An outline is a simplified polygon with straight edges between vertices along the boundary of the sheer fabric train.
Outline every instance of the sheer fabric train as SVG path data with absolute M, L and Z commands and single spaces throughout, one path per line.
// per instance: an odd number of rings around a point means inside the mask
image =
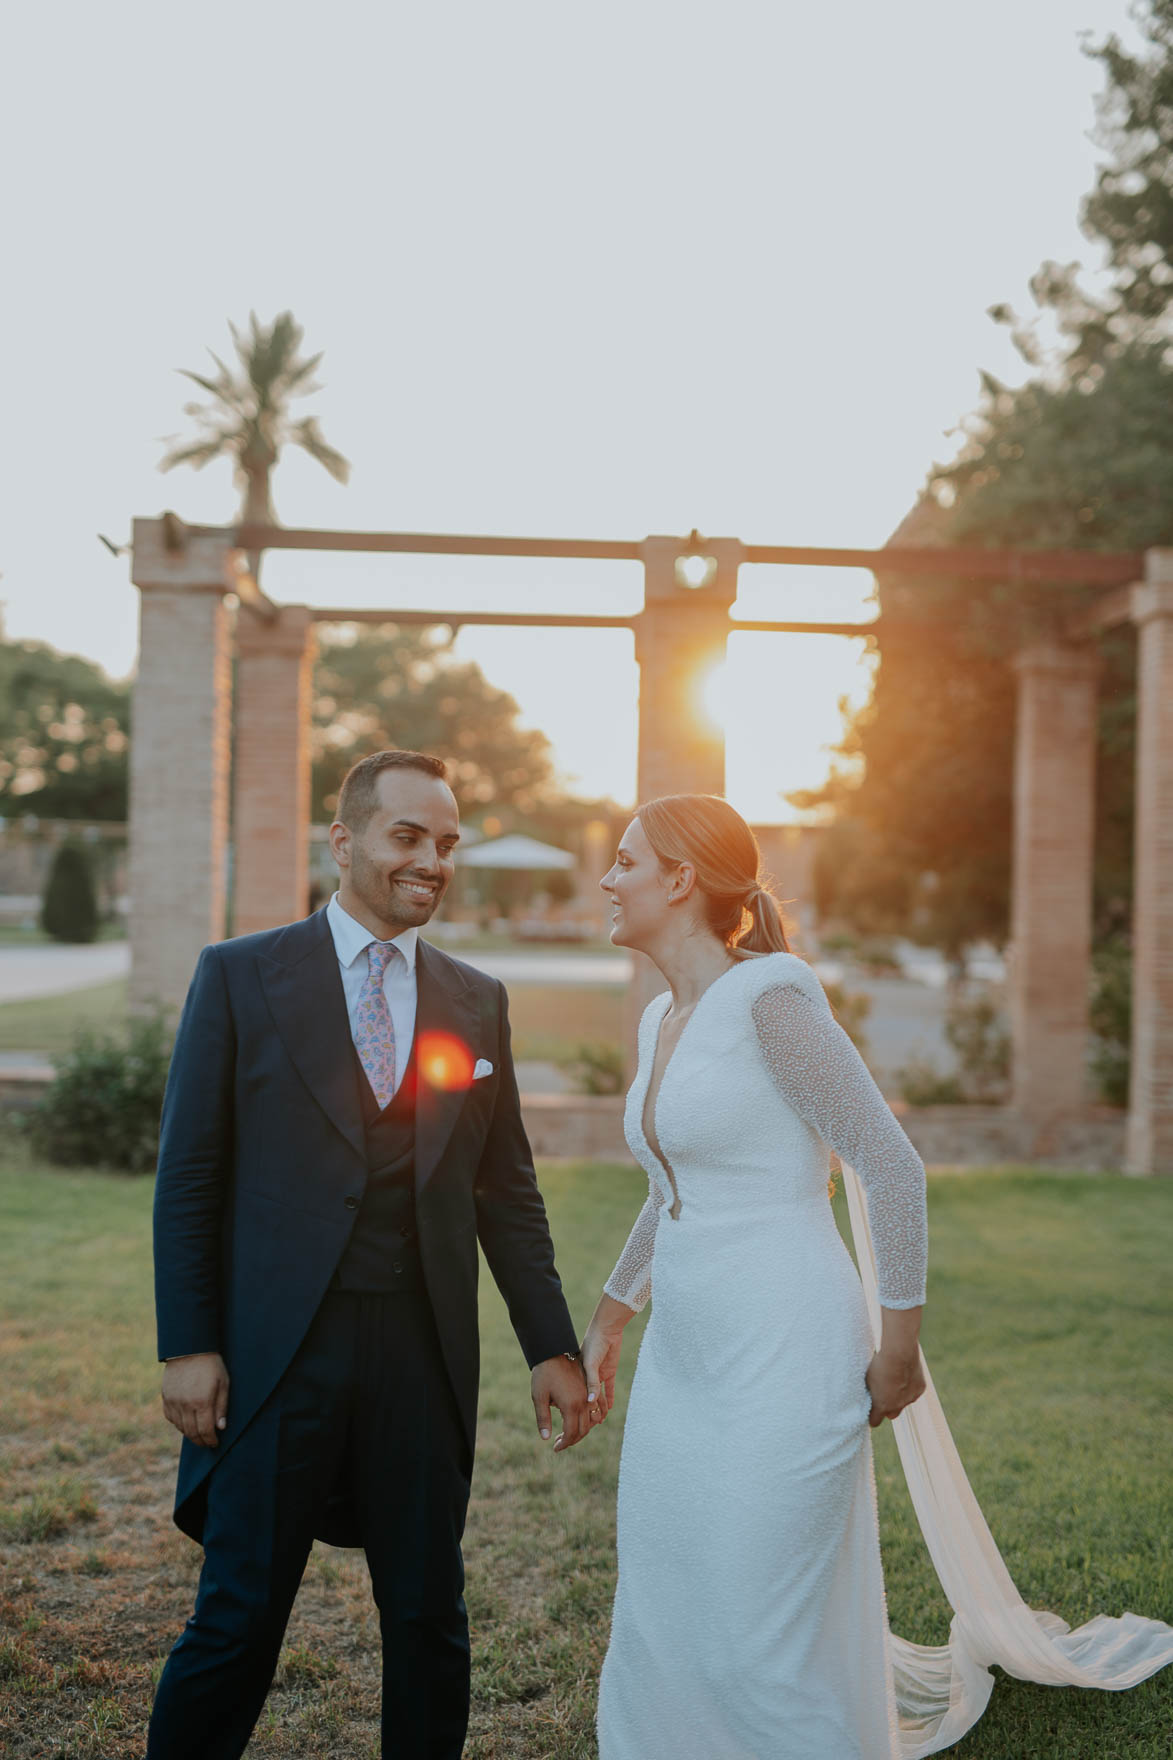
M 891 1634 L 891 1652 L 899 1726 L 901 1760 L 918 1760 L 955 1744 L 983 1714 L 995 1683 L 989 1669 L 994 1663 L 1016 1678 L 1040 1684 L 1122 1690 L 1134 1686 L 1173 1661 L 1173 1626 L 1127 1612 L 1117 1618 L 1100 1615 L 1073 1631 L 1057 1614 L 1028 1608 L 1016 1589 L 968 1481 L 926 1365 L 927 1390 L 892 1423 L 915 1514 L 953 1616 L 947 1645 L 923 1647 Z M 878 1336 L 880 1317 L 875 1258 L 863 1189 L 850 1167 L 843 1170 L 858 1264 L 873 1329 Z

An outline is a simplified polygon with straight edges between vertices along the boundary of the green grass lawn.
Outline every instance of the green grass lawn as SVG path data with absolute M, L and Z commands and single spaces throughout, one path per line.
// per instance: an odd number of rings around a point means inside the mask
M 517 984 L 511 988 L 510 1009 L 515 1057 L 563 1062 L 571 1059 L 582 1042 L 621 1041 L 623 1034 L 623 988 L 619 986 Z M 127 980 L 117 979 L 64 995 L 0 1004 L 0 1051 L 44 1052 L 54 1057 L 67 1051 L 79 1029 L 123 1030 L 127 1017 Z
M 0 1004 L 0 1051 L 41 1052 L 54 1057 L 67 1051 L 79 1031 L 86 1029 L 121 1031 L 127 1022 L 127 983 L 125 979 L 115 979 L 64 995 L 37 998 Z
M 45 1171 L 9 1156 L 0 1166 L 0 1748 L 16 1760 L 126 1760 L 141 1753 L 152 1679 L 189 1609 L 200 1554 L 168 1522 L 176 1442 L 158 1414 L 150 1309 L 149 1181 Z M 932 1266 L 924 1345 L 974 1489 L 1025 1599 L 1079 1623 L 1095 1611 L 1173 1614 L 1167 1392 L 1170 1346 L 1167 1273 L 1173 1247 L 1173 1183 L 1009 1171 L 932 1177 Z M 469 1760 L 584 1760 L 593 1755 L 593 1697 L 613 1587 L 613 1502 L 622 1413 L 571 1454 L 555 1458 L 536 1441 L 523 1366 L 492 1283 L 485 1279 L 482 1430 L 466 1550 L 474 1651 L 474 1711 Z M 377 1629 L 360 1556 L 317 1547 L 302 1588 L 277 1684 L 249 1753 L 258 1756 L 373 1756 L 377 1751 Z M 967 1760 L 1167 1760 L 1173 1671 L 1123 1695 L 1041 1688 L 1001 1678 L 986 1716 L 954 1752 Z M 574 1314 L 584 1321 L 643 1196 L 643 1178 L 630 1168 L 563 1164 L 541 1174 Z M 876 1447 L 891 1624 L 911 1639 L 940 1642 L 948 1616 L 907 1504 L 888 1427 Z M 638 1341 L 629 1334 L 621 1403 Z
M 26 927 L 22 924 L 10 922 L 0 922 L 0 947 L 11 946 L 49 946 L 62 945 L 55 938 L 39 927 Z M 99 923 L 95 940 L 99 942 L 119 941 L 127 938 L 126 924 L 122 919 Z

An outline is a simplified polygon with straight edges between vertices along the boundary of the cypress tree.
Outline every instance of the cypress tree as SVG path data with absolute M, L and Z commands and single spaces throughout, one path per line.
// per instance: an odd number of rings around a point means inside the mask
M 91 866 L 84 849 L 77 842 L 64 842 L 57 851 L 51 866 L 42 902 L 41 923 L 46 932 L 59 941 L 70 943 L 89 943 L 95 939 L 98 926 L 97 902 Z

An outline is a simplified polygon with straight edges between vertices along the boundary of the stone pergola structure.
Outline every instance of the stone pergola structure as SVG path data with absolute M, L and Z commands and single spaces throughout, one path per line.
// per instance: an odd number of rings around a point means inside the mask
M 310 680 L 316 622 L 630 628 L 640 669 L 638 795 L 724 790 L 724 736 L 698 716 L 693 695 L 698 675 L 722 658 L 731 629 L 883 637 L 883 619 L 863 624 L 730 619 L 742 563 L 863 568 L 884 575 L 1063 582 L 1104 589 L 1093 608 L 1071 616 L 1052 638 L 1016 656 L 1018 684 L 1010 1001 L 1014 1061 L 1012 1107 L 1023 1123 L 1027 1153 L 1047 1154 L 1085 1106 L 1091 916 L 1098 631 L 1131 621 L 1139 640 L 1132 1080 L 1125 1159 L 1135 1173 L 1173 1173 L 1173 550 L 1134 554 L 969 550 L 920 545 L 869 550 L 746 545 L 735 539 L 652 537 L 634 543 L 188 526 L 171 514 L 134 521 L 132 579 L 141 592 L 141 642 L 131 762 L 132 1002 L 178 1006 L 202 946 L 226 933 L 228 822 L 234 840 L 233 927 L 237 935 L 299 918 L 307 908 Z M 270 549 L 589 559 L 643 564 L 644 608 L 630 616 L 458 611 L 317 609 L 271 602 L 247 575 L 246 554 Z M 651 991 L 641 973 L 634 1001 Z

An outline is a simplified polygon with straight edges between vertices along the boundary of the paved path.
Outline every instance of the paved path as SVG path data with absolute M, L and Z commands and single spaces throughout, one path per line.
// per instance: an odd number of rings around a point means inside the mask
M 28 947 L 0 946 L 0 1003 L 66 994 L 113 980 L 128 974 L 130 958 L 128 942 L 107 942 L 85 946 L 40 945 Z
M 944 1071 L 954 1066 L 944 1035 L 946 966 L 929 950 L 900 948 L 908 976 L 871 979 L 830 959 L 815 962 L 824 981 L 845 981 L 848 990 L 865 991 L 872 997 L 873 1010 L 865 1025 L 871 1067 L 881 1083 L 890 1088 L 895 1070 L 912 1056 L 928 1057 Z M 65 994 L 125 976 L 129 968 L 129 947 L 124 941 L 87 946 L 0 947 L 0 1003 Z M 631 978 L 631 959 L 624 950 L 581 952 L 522 948 L 485 951 L 452 950 L 469 963 L 511 986 L 533 984 L 569 986 L 606 984 L 622 986 Z M 531 1071 L 531 1087 L 554 1091 L 567 1079 L 554 1070 Z M 980 967 L 977 975 L 995 977 L 999 971 L 994 959 Z
M 462 951 L 458 946 L 444 950 L 507 984 L 580 985 L 624 985 L 630 980 L 632 963 L 629 955 L 623 951 L 570 953 L 545 949 Z

